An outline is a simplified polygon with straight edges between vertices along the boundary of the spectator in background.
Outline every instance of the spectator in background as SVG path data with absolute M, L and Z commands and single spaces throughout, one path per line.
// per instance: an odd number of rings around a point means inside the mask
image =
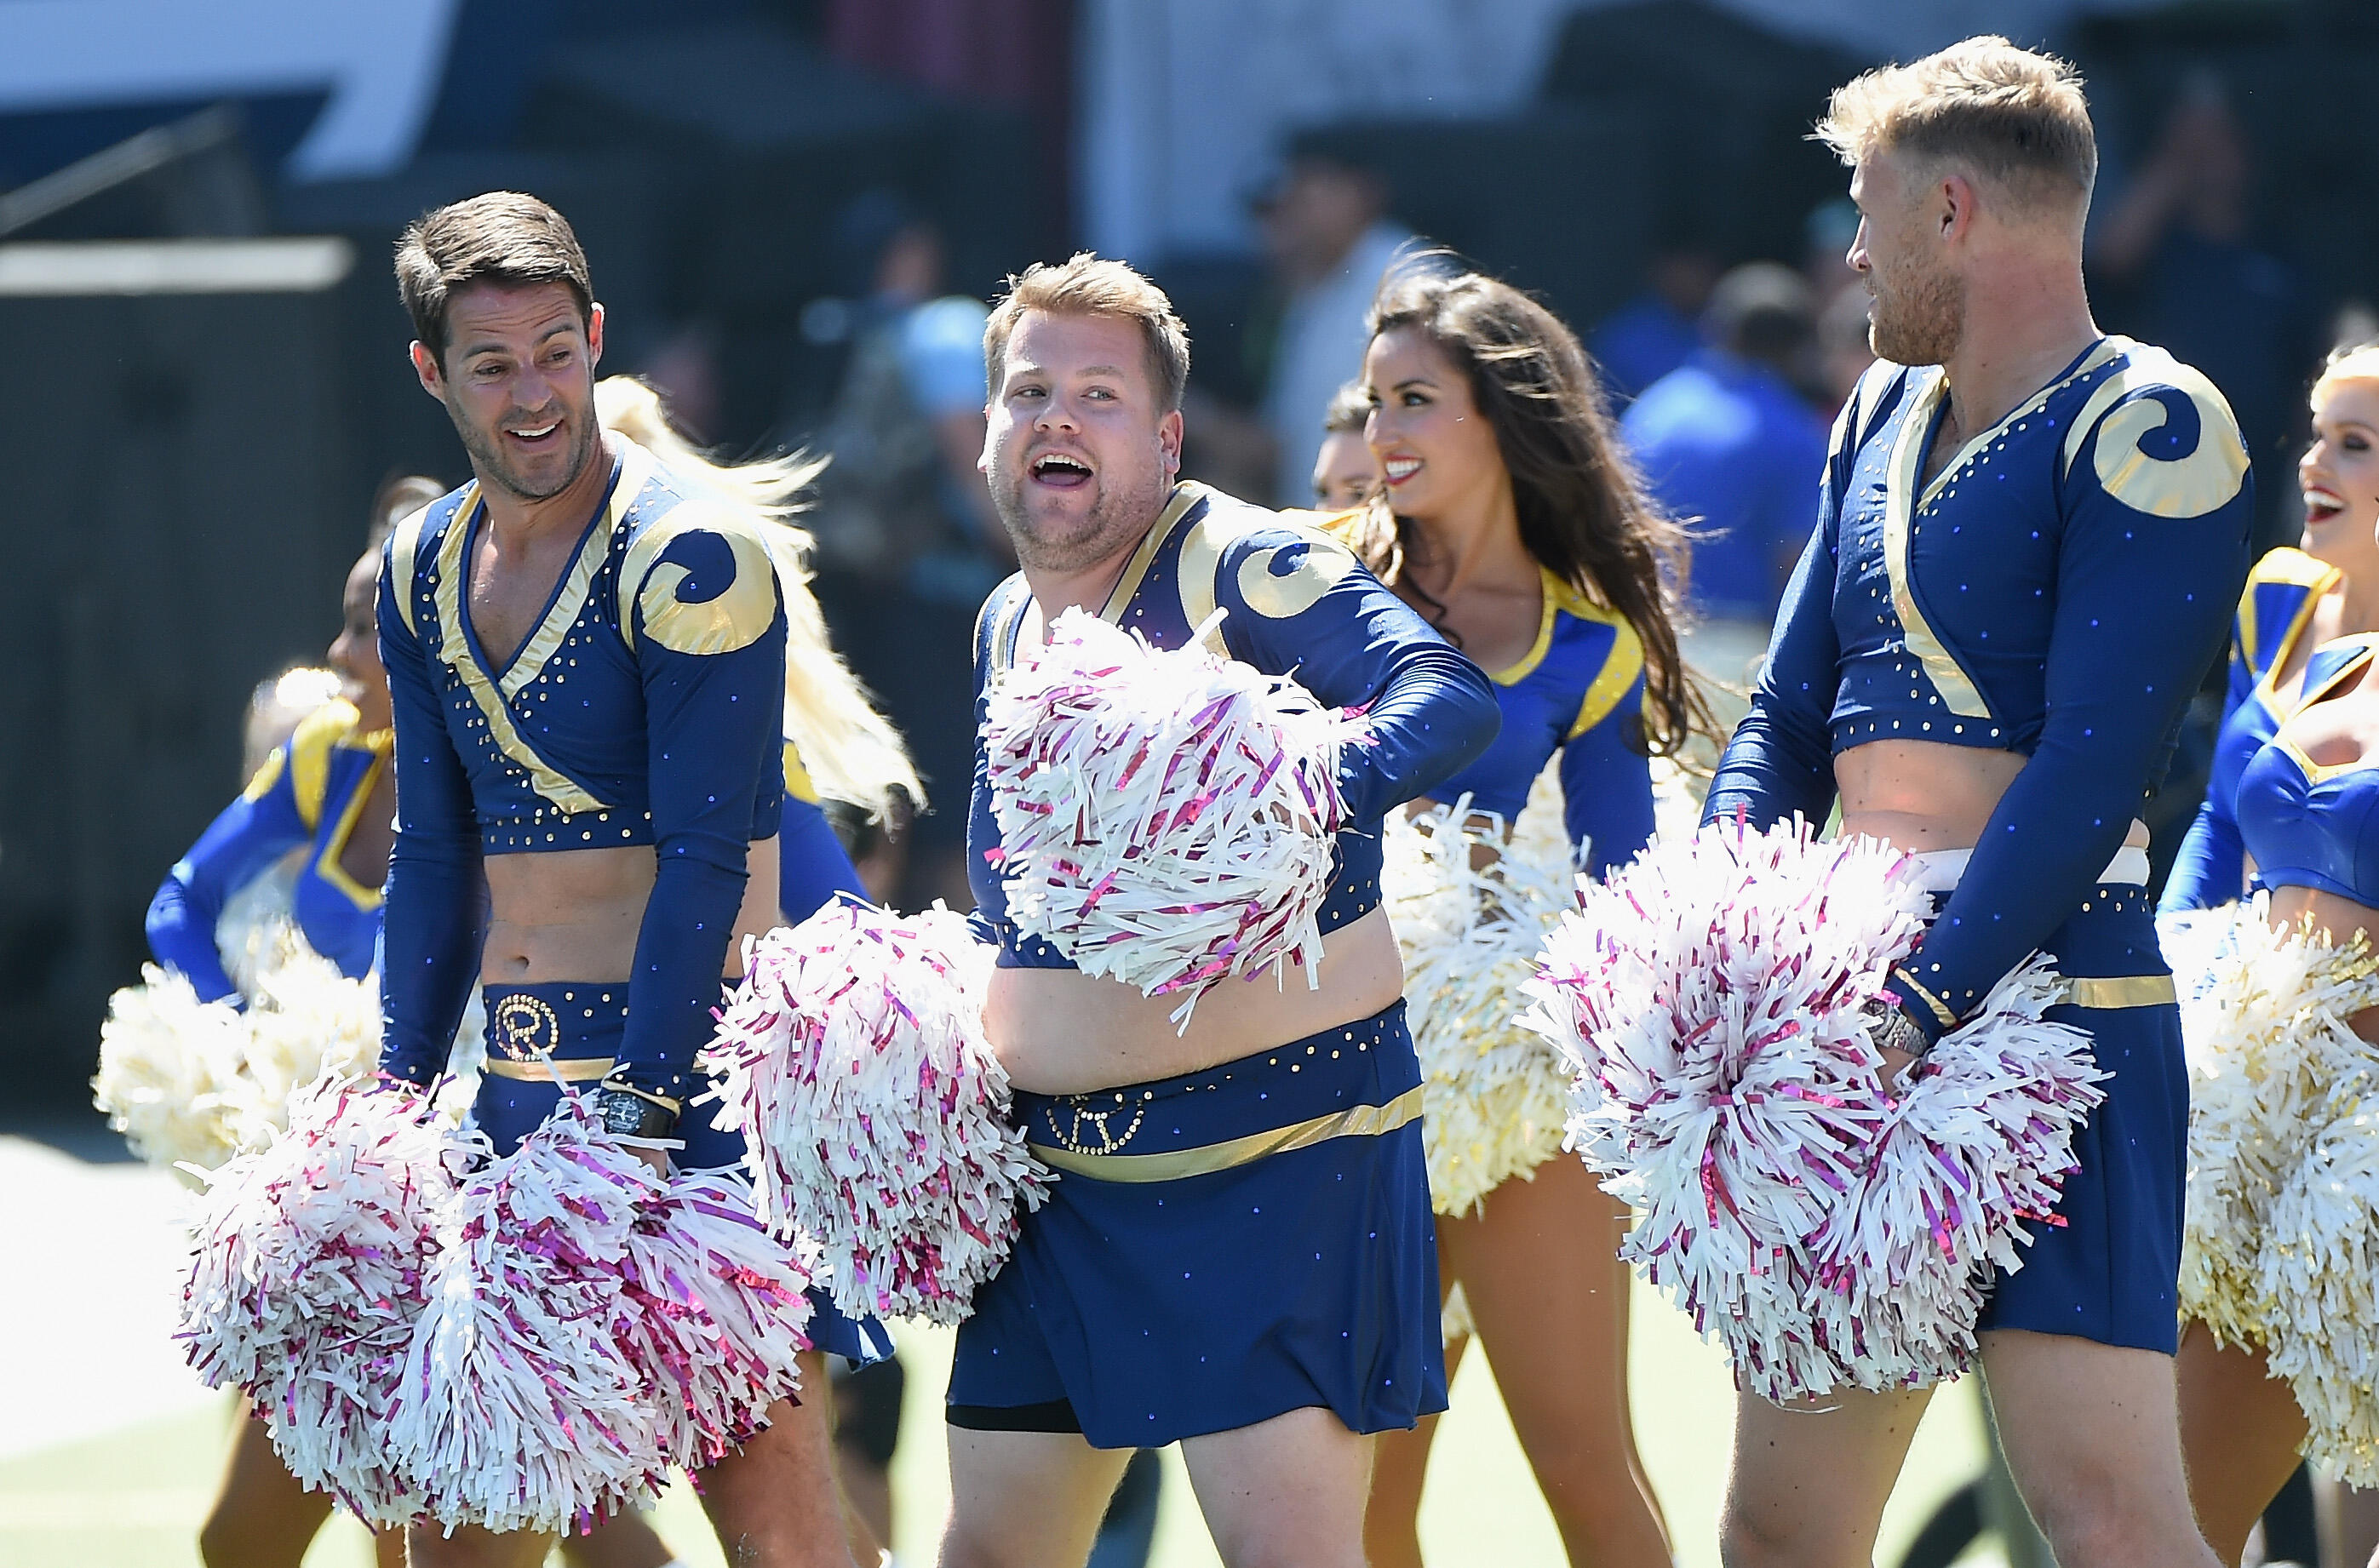
M 1763 644 L 1784 585 L 1813 524 L 1817 480 L 1827 456 L 1827 427 L 1794 387 L 1811 356 L 1814 333 L 1811 290 L 1798 272 L 1766 261 L 1737 268 L 1722 277 L 1712 293 L 1703 323 L 1709 345 L 1645 390 L 1621 419 L 1621 431 L 1661 511 L 1695 524 L 1689 600 L 1707 623 L 1739 622 L 1753 628 Z M 1711 671 L 1732 681 L 1740 671 Z
M 983 302 L 946 291 L 944 242 L 933 223 L 895 192 L 878 187 L 857 196 L 835 220 L 834 250 L 856 302 L 820 302 L 810 308 L 812 336 L 846 336 L 851 345 L 839 388 L 816 442 L 833 455 L 806 523 L 817 539 L 817 595 L 849 662 L 906 739 L 929 795 L 944 804 L 910 826 L 896 901 L 912 908 L 944 896 L 964 908 L 964 799 L 972 767 L 972 712 L 968 692 L 945 673 L 967 660 L 974 609 L 1014 563 L 975 464 L 984 442 Z
M 1863 288 L 1839 294 L 1820 313 L 1817 327 L 1815 379 L 1821 411 L 1829 422 L 1846 404 L 1865 371 L 1875 362 L 1870 327 L 1872 299 Z
M 2239 422 L 2256 475 L 2258 551 L 2293 540 L 2293 440 L 2299 431 L 2304 366 L 2319 361 L 2318 322 L 2308 291 L 2294 270 L 2255 246 L 2252 231 L 2254 167 L 2245 136 L 2219 76 L 2204 70 L 2191 77 L 2148 161 L 2095 232 L 2089 256 L 2095 275 L 2110 285 L 2104 319 L 2201 369 L 2223 392 Z
M 1359 379 L 1343 383 L 1330 402 L 1323 419 L 1323 436 L 1310 480 L 1317 510 L 1327 513 L 1347 512 L 1364 504 L 1380 487 L 1381 477 L 1377 461 L 1364 436 L 1371 407 Z
M 1698 237 L 1673 228 L 1657 248 L 1647 270 L 1647 291 L 1604 320 L 1589 333 L 1588 347 L 1614 412 L 1623 409 L 1648 387 L 1682 365 L 1703 344 L 1698 321 L 1722 269 L 1709 245 Z
M 1262 413 L 1277 451 L 1274 496 L 1248 499 L 1294 506 L 1310 492 L 1327 409 L 1343 382 L 1359 369 L 1367 343 L 1366 318 L 1383 276 L 1400 248 L 1416 242 L 1414 235 L 1385 216 L 1386 189 L 1377 175 L 1327 152 L 1299 151 L 1257 207 L 1268 259 L 1286 294 Z

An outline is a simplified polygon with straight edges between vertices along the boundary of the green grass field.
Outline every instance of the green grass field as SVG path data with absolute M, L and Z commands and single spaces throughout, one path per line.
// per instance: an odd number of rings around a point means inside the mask
M 230 1420 L 228 1405 L 214 1405 L 0 1462 L 0 1563 L 9 1568 L 196 1568 L 195 1531 L 209 1497 Z M 1682 1316 L 1646 1292 L 1637 1299 L 1632 1375 L 1641 1448 L 1666 1510 L 1683 1568 L 1716 1568 L 1715 1518 L 1724 1485 L 1731 1419 L 1731 1386 L 1715 1353 L 1696 1342 Z M 1532 1568 L 1562 1562 L 1552 1528 L 1507 1424 L 1485 1358 L 1473 1356 L 1464 1365 L 1438 1440 L 1421 1521 L 1431 1562 Z M 948 1360 L 948 1333 L 906 1330 L 900 1335 L 911 1374 L 903 1439 L 895 1471 L 899 1514 L 895 1545 L 904 1563 L 925 1564 L 948 1499 L 937 1406 Z M 1887 1518 L 1879 1562 L 1888 1564 L 1940 1496 L 1974 1472 L 1980 1458 L 1979 1421 L 1969 1389 L 1960 1385 L 1935 1400 Z M 1155 1568 L 1203 1568 L 1216 1562 L 1175 1453 L 1171 1455 Z M 658 1526 L 688 1562 L 713 1568 L 720 1562 L 693 1497 L 680 1485 L 661 1502 Z M 369 1553 L 360 1527 L 341 1519 L 318 1540 L 308 1568 L 368 1568 Z

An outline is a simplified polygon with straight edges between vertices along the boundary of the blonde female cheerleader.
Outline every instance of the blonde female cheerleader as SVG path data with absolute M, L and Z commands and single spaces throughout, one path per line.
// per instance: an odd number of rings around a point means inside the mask
M 2312 392 L 2314 440 L 2300 463 L 2307 549 L 2267 555 L 2240 602 L 2228 713 L 2208 791 L 2162 906 L 2176 957 L 2193 956 L 2195 996 L 2184 1014 L 2192 1062 L 2192 1117 L 2178 1382 L 2192 1500 L 2211 1543 L 2226 1563 L 2239 1561 L 2251 1529 L 2304 1455 L 2357 1487 L 2379 1483 L 2379 1407 L 2369 1393 L 2374 1347 L 2371 1267 L 2379 1140 L 2365 1124 L 2379 1059 L 2379 959 L 2370 951 L 2379 863 L 2356 831 L 2379 735 L 2379 692 L 2367 678 L 2378 643 L 2379 525 L 2379 350 L 2367 346 L 2336 356 Z M 2368 1542 L 2340 1543 L 2358 1561 Z
M 1374 305 L 1364 368 L 1368 441 L 1384 476 L 1384 493 L 1338 525 L 1383 580 L 1491 674 L 1503 718 L 1494 745 L 1430 794 L 1431 860 L 1459 886 L 1473 861 L 1500 851 L 1538 777 L 1556 756 L 1566 843 L 1527 866 L 1516 849 L 1504 887 L 1484 892 L 1516 935 L 1498 988 L 1463 983 L 1483 968 L 1423 949 L 1408 903 L 1396 914 L 1427 1085 L 1426 1139 L 1445 1290 L 1460 1289 L 1572 1562 L 1647 1566 L 1671 1561 L 1663 1523 L 1636 1453 L 1626 1388 L 1628 1278 L 1615 1254 L 1626 1212 L 1577 1161 L 1551 1159 L 1561 1143 L 1564 1076 L 1548 1046 L 1511 1026 L 1535 944 L 1575 862 L 1590 876 L 1632 859 L 1654 830 L 1649 754 L 1673 752 L 1704 719 L 1678 653 L 1660 574 L 1682 537 L 1637 489 L 1576 336 L 1545 308 L 1492 277 L 1418 270 L 1391 275 Z M 1416 1520 L 1434 1418 L 1383 1440 L 1365 1526 L 1374 1564 L 1418 1564 Z M 1449 1374 L 1465 1340 L 1448 1347 Z

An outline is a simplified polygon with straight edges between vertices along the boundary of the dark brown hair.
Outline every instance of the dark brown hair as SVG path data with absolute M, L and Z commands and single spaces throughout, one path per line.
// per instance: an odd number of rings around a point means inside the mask
M 1362 434 L 1368 422 L 1369 406 L 1368 394 L 1359 378 L 1342 384 L 1333 395 L 1324 414 L 1323 428 L 1325 434 Z
M 513 287 L 557 282 L 568 286 L 584 322 L 590 324 L 594 296 L 586 259 L 568 223 L 556 210 L 535 197 L 499 190 L 429 211 L 408 225 L 398 239 L 394 260 L 400 294 L 417 334 L 443 370 L 448 313 L 453 295 L 469 284 L 485 282 Z
M 998 398 L 1007 345 L 1023 312 L 1038 309 L 1051 314 L 1104 317 L 1130 320 L 1141 329 L 1162 411 L 1172 412 L 1180 408 L 1190 367 L 1187 332 L 1163 289 L 1126 263 L 1083 250 L 1061 264 L 1037 263 L 1008 280 L 1008 292 L 992 310 L 984 330 L 984 345 L 989 396 Z
M 1614 609 L 1632 626 L 1644 649 L 1646 689 L 1641 734 L 1629 738 L 1637 750 L 1674 754 L 1694 732 L 1715 733 L 1715 724 L 1685 669 L 1672 620 L 1672 582 L 1681 580 L 1688 543 L 1685 530 L 1649 503 L 1608 415 L 1587 357 L 1576 335 L 1555 314 L 1508 283 L 1476 272 L 1447 271 L 1441 258 L 1423 257 L 1389 273 L 1374 301 L 1368 322 L 1370 336 L 1406 328 L 1425 335 L 1466 374 L 1474 403 L 1489 422 L 1512 484 L 1521 542 L 1535 560 L 1586 597 Z M 1359 534 L 1359 552 L 1377 575 L 1393 585 L 1401 573 L 1410 525 L 1380 496 L 1370 502 Z

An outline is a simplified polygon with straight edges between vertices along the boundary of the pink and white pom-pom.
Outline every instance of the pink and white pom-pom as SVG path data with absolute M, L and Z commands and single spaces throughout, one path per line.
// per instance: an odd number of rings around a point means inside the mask
M 1360 732 L 1359 720 L 1319 706 L 1299 685 L 1214 653 L 1203 643 L 1211 620 L 1185 647 L 1165 652 L 1078 608 L 1057 616 L 1046 646 L 1026 648 L 986 693 L 985 744 L 1009 913 L 1025 931 L 1047 940 L 1083 971 L 1132 983 L 1147 995 L 1186 993 L 1173 1019 L 1183 1028 L 1203 990 L 1225 978 L 1296 965 L 1315 983 L 1322 946 L 1317 918 L 1329 891 L 1332 836 L 1344 823 L 1336 779 L 1339 751 Z
M 2105 1095 L 2086 1035 L 2042 1016 L 2065 999 L 2066 986 L 2046 959 L 2036 956 L 1995 986 L 1974 1016 L 1938 1042 L 1914 1069 L 1871 1146 L 1864 1176 L 1833 1210 L 1828 1224 L 1811 1242 L 1819 1288 L 1811 1298 L 1824 1343 L 1842 1357 L 1846 1381 L 1869 1389 L 1927 1386 L 1955 1377 L 1972 1365 L 1976 1349 L 1974 1328 L 1995 1270 L 2012 1273 L 2023 1266 L 2027 1221 L 2047 1223 L 2075 1161 L 2072 1139 Z
M 723 1072 L 718 1126 L 744 1134 L 759 1216 L 780 1236 L 814 1236 L 822 1246 L 831 1299 L 848 1315 L 914 1316 L 950 1324 L 966 1317 L 975 1289 L 1003 1263 L 1020 1225 L 1019 1204 L 1038 1207 L 1049 1178 L 1009 1120 L 1012 1098 L 1006 1071 L 983 1037 L 980 1007 L 991 950 L 973 940 L 962 918 L 939 908 L 913 918 L 839 902 L 748 945 L 745 981 L 723 1014 L 710 1062 Z
M 364 1518 L 393 1523 L 411 1515 L 419 1501 L 380 1441 L 398 1372 L 424 1301 L 434 1252 L 437 1212 L 453 1188 L 441 1159 L 446 1141 L 428 1098 L 396 1085 L 345 1086 L 325 1081 L 292 1098 L 289 1131 L 211 1172 L 193 1225 L 193 1248 L 176 1333 L 193 1367 L 210 1386 L 238 1386 L 251 1396 L 293 1474 L 309 1489 L 330 1491 Z
M 1986 1262 L 2010 1260 L 2022 1220 L 2044 1213 L 2071 1163 L 2070 1132 L 2097 1097 L 2081 1035 L 2037 1020 L 2058 995 L 2056 976 L 2035 963 L 2002 983 L 1954 1051 L 1946 1039 L 1904 1096 L 1885 1089 L 1866 1012 L 1921 934 L 1929 905 L 1891 849 L 1867 838 L 1819 845 L 1799 821 L 1759 833 L 1725 826 L 1656 846 L 1601 885 L 1583 884 L 1584 905 L 1548 939 L 1526 1021 L 1552 1039 L 1574 1068 L 1568 1143 L 1642 1214 L 1622 1252 L 1727 1348 L 1742 1384 L 1773 1400 L 1937 1381 L 1964 1364 Z
M 797 1356 L 809 1346 L 804 1332 L 813 1309 L 807 1295 L 816 1260 L 815 1245 L 791 1249 L 768 1236 L 753 1212 L 750 1189 L 741 1178 L 714 1173 L 679 1175 L 664 1193 L 643 1204 L 622 1259 L 623 1292 L 636 1309 L 622 1320 L 621 1345 L 656 1399 L 661 1451 L 670 1464 L 691 1469 L 708 1466 L 768 1424 L 768 1407 L 801 1392 Z
M 511 1153 L 468 1179 L 445 1212 L 428 1303 L 416 1324 L 385 1438 L 393 1463 L 420 1487 L 423 1516 L 449 1528 L 466 1523 L 497 1531 L 583 1529 L 600 1514 L 650 1502 L 668 1469 L 658 1411 L 636 1361 L 622 1347 L 639 1306 L 622 1288 L 622 1260 L 642 1212 L 662 1194 L 661 1178 L 625 1147 L 605 1136 L 575 1096 L 570 1096 Z

